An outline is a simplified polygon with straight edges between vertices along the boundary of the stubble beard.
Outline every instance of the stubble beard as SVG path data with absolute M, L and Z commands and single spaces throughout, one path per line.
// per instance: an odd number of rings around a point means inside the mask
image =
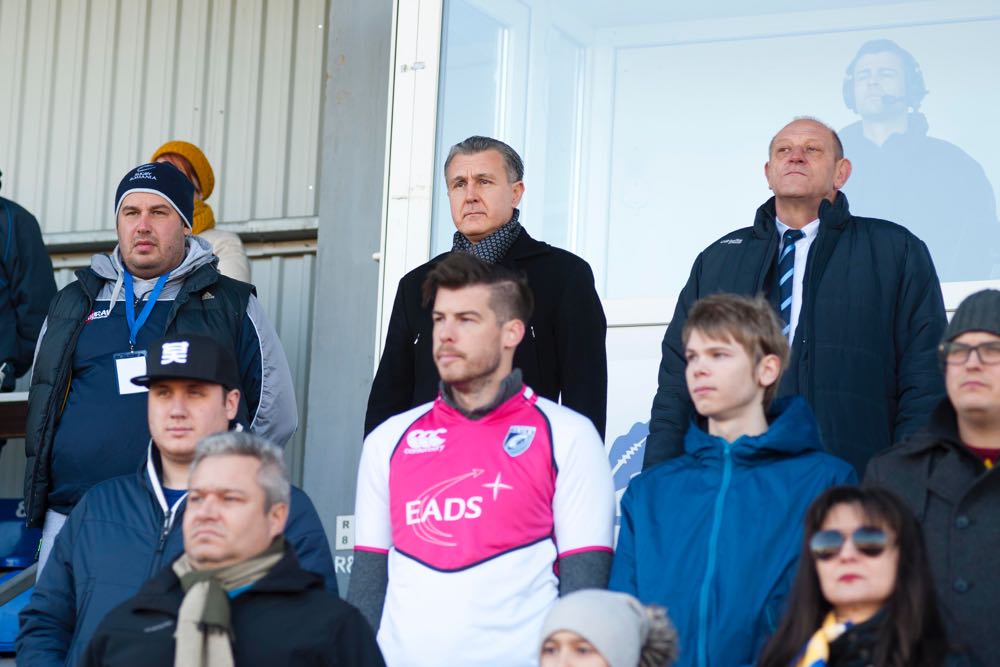
M 464 393 L 474 393 L 490 382 L 500 365 L 501 361 L 501 356 L 498 350 L 493 356 L 476 360 L 467 359 L 466 370 L 449 378 L 447 373 L 440 374 L 446 384 Z

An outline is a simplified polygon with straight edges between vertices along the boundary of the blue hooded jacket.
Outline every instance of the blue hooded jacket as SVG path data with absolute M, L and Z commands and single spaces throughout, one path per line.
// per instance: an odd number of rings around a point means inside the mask
M 186 495 L 168 508 L 160 483 L 159 456 L 151 445 L 151 455 L 138 473 L 114 478 L 98 484 L 88 491 L 71 513 L 59 535 L 29 603 L 20 614 L 21 629 L 16 645 L 18 663 L 37 667 L 75 665 L 85 650 L 97 626 L 107 613 L 137 593 L 144 582 L 182 554 L 183 548 L 182 526 Z M 287 542 L 294 548 L 301 567 L 324 577 L 327 590 L 337 593 L 336 575 L 327 537 L 312 502 L 304 492 L 293 486 L 285 535 Z
M 829 486 L 857 482 L 853 466 L 823 451 L 815 418 L 803 397 L 790 397 L 774 402 L 768 432 L 754 437 L 741 437 L 732 443 L 708 434 L 693 422 L 685 435 L 685 454 L 647 470 L 632 481 L 623 498 L 621 526 L 609 588 L 633 594 L 644 603 L 665 606 L 679 633 L 680 655 L 675 667 L 731 667 L 752 664 L 780 619 L 801 549 L 803 515 L 810 502 Z

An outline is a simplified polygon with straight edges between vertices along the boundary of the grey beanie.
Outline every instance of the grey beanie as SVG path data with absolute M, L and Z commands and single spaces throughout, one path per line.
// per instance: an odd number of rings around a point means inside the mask
M 989 289 L 974 293 L 961 302 L 946 329 L 944 341 L 952 341 L 961 334 L 972 331 L 981 331 L 1000 336 L 1000 291 Z
M 677 640 L 676 631 L 660 607 L 645 607 L 633 597 L 627 594 L 602 590 L 588 589 L 575 592 L 559 599 L 546 616 L 541 633 L 540 648 L 551 635 L 560 631 L 570 631 L 586 639 L 601 655 L 611 667 L 636 667 L 640 665 L 667 666 L 676 658 Z

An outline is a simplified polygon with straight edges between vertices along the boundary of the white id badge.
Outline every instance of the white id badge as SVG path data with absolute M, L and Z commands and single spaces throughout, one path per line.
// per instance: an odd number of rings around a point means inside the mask
M 146 374 L 146 350 L 115 354 L 114 358 L 119 395 L 147 392 L 147 388 L 132 383 L 132 379 Z

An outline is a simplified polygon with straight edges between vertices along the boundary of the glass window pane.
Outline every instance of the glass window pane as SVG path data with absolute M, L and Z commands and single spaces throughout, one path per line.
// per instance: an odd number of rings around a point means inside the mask
M 613 300 L 675 299 L 699 251 L 727 231 L 752 224 L 755 209 L 770 196 L 763 174 L 769 138 L 796 115 L 814 115 L 839 130 L 854 169 L 844 189 L 855 215 L 886 218 L 908 227 L 928 244 L 943 282 L 1000 278 L 1000 223 L 997 219 L 995 186 L 1000 180 L 1000 137 L 994 116 L 1000 102 L 995 66 L 1000 60 L 1000 11 L 984 12 L 981 3 L 960 1 L 948 3 L 782 0 L 754 3 L 752 14 L 744 2 L 666 3 L 655 0 L 454 0 L 446 4 L 437 164 L 440 171 L 448 146 L 473 133 L 491 133 L 519 149 L 527 164 L 522 219 L 532 235 L 582 254 L 594 268 L 603 297 Z M 452 230 L 442 178 L 435 195 L 434 252 L 449 248 Z

